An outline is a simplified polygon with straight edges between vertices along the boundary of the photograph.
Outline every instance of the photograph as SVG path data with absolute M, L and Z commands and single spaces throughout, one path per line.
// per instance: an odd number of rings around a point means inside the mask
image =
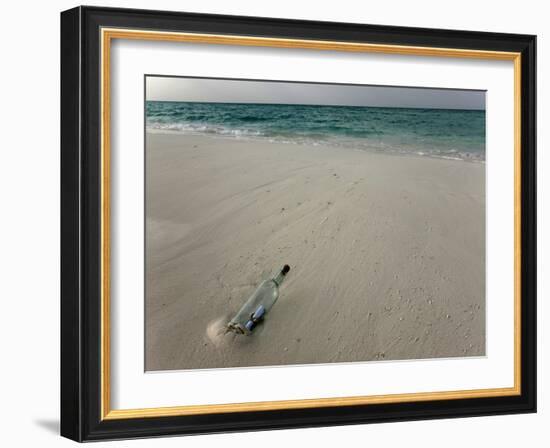
M 412 360 L 486 356 L 486 90 L 474 90 L 298 82 L 294 81 L 181 77 L 157 75 L 144 75 L 145 189 L 145 371 L 257 367 Z

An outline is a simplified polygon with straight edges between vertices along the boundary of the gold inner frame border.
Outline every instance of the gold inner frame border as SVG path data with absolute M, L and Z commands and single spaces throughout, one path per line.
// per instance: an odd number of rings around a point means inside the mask
M 101 370 L 100 375 L 101 397 L 100 416 L 102 420 L 179 416 L 236 412 L 244 412 L 376 404 L 417 402 L 441 400 L 512 396 L 521 394 L 521 53 L 464 49 L 310 40 L 173 32 L 165 32 L 133 29 L 101 28 L 101 39 L 101 144 L 101 248 L 101 337 L 100 342 Z M 359 396 L 254 402 L 127 409 L 111 409 L 110 326 L 110 173 L 110 83 L 111 43 L 113 39 L 121 39 L 264 47 L 392 54 L 422 56 L 449 57 L 513 61 L 514 65 L 514 387 L 501 388 Z

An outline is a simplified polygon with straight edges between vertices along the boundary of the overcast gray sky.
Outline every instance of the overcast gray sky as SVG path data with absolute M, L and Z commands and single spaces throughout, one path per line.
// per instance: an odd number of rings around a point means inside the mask
M 485 91 L 456 90 L 401 87 L 356 86 L 333 84 L 318 84 L 260 81 L 232 80 L 200 78 L 156 77 L 146 76 L 146 99 L 150 101 L 179 101 L 235 103 L 270 103 L 293 104 L 336 105 L 387 107 L 446 108 L 453 109 L 485 109 Z

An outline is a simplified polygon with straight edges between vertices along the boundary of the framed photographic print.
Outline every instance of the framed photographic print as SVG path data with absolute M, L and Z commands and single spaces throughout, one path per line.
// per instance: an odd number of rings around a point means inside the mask
M 61 13 L 61 229 L 62 235 L 61 434 L 76 441 L 536 412 L 536 347 L 535 36 L 88 7 L 80 7 Z

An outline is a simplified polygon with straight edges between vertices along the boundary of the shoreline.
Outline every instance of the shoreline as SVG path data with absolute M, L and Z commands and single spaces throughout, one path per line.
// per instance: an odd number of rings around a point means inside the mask
M 334 149 L 352 150 L 366 153 L 402 157 L 408 157 L 428 159 L 445 160 L 485 165 L 487 159 L 453 157 L 413 151 L 407 152 L 402 152 L 378 149 L 375 147 L 362 149 L 357 147 L 349 146 L 335 146 L 328 143 L 312 143 L 296 141 L 294 142 L 281 140 L 281 141 L 264 136 L 237 136 L 218 134 L 184 132 L 178 130 L 162 129 L 158 129 L 146 127 L 146 134 L 175 135 L 186 137 L 200 137 L 224 140 L 278 144 L 288 145 L 307 146 L 322 147 Z
M 148 371 L 311 364 L 320 363 L 445 358 L 485 355 L 485 164 L 421 156 L 401 156 L 326 146 L 293 145 L 218 136 L 199 136 L 173 132 L 146 132 L 146 367 Z M 281 296 L 266 319 L 251 336 L 220 335 L 219 331 L 257 285 L 287 262 L 292 268 L 281 289 Z

